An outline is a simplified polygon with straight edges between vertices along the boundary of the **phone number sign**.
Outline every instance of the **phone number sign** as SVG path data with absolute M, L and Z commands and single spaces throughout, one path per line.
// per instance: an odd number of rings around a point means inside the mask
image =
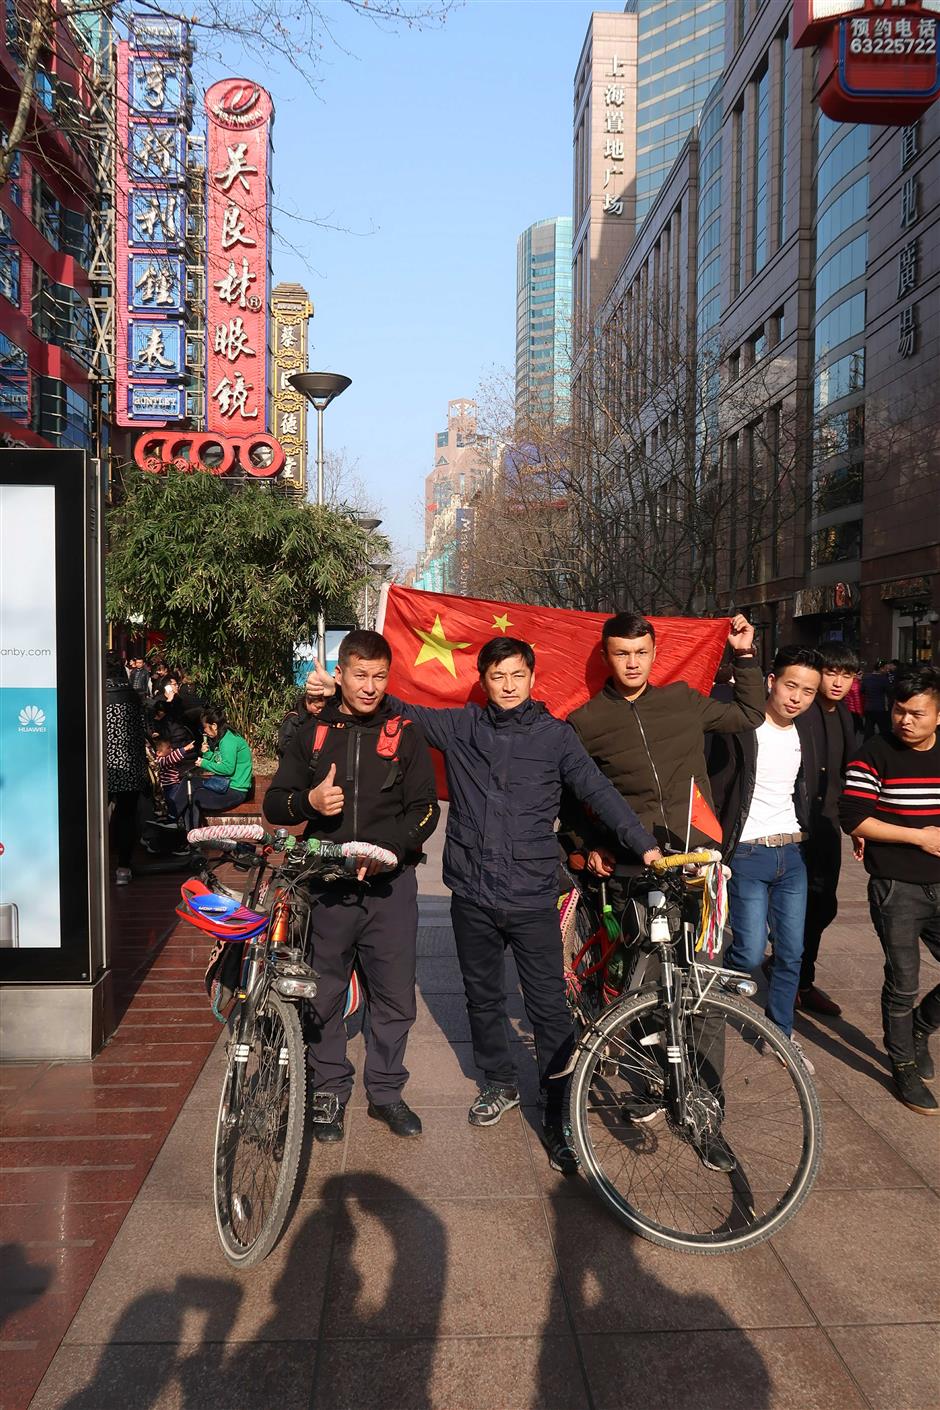
M 796 47 L 815 45 L 819 47 L 819 75 L 817 97 L 821 110 L 834 120 L 907 127 L 933 103 L 940 92 L 940 66 L 938 62 L 938 23 L 940 19 L 940 0 L 796 0 L 794 11 L 794 43 Z

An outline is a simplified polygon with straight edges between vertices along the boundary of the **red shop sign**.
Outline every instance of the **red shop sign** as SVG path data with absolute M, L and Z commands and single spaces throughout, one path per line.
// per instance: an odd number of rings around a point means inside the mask
M 217 433 L 177 432 L 143 434 L 135 445 L 134 460 L 140 468 L 151 473 L 160 474 L 171 468 L 183 473 L 203 471 L 219 476 L 225 475 L 237 465 L 249 476 L 260 478 L 272 478 L 284 468 L 285 454 L 277 439 L 266 433 L 247 434 L 239 439 L 221 436 Z
M 794 0 L 794 46 L 819 46 L 817 101 L 822 111 L 833 120 L 902 127 L 914 122 L 940 95 L 940 62 L 938 58 L 938 26 L 940 22 L 940 0 Z

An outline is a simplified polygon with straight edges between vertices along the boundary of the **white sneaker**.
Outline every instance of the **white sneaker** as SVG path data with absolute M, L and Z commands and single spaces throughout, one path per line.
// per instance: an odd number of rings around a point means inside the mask
M 810 1076 L 815 1075 L 815 1068 L 799 1041 L 791 1036 L 788 1040 L 791 1046 L 795 1051 L 800 1061 Z M 757 1051 L 764 1056 L 772 1056 L 783 1065 L 783 1057 L 761 1037 L 755 1045 Z
M 115 885 L 122 886 L 129 884 L 132 879 L 132 870 L 128 867 L 117 867 L 115 874 Z
M 809 1058 L 800 1042 L 791 1036 L 789 1041 L 809 1075 L 815 1075 L 815 1069 L 814 1065 Z

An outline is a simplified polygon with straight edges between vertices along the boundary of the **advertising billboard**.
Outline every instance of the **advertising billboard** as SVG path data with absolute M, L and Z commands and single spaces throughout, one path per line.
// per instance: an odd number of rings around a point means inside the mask
M 58 805 L 58 747 L 56 655 L 55 489 L 48 485 L 0 485 L 0 755 L 3 759 L 0 797 L 0 948 L 59 948 L 61 936 Z
M 268 310 L 270 286 L 270 195 L 272 104 L 269 93 L 248 79 L 230 78 L 210 86 L 205 99 L 208 129 L 206 241 L 207 245 L 207 430 L 237 435 L 248 430 L 268 430 Z
M 185 327 L 182 321 L 186 298 L 185 255 L 187 204 L 185 188 L 190 76 L 184 53 L 187 40 L 185 28 L 177 21 L 145 16 L 131 16 L 130 41 L 117 45 L 117 117 L 116 290 L 115 419 L 122 426 L 162 426 L 185 415 Z
M 285 461 L 280 483 L 289 482 L 299 497 L 306 495 L 306 399 L 290 384 L 289 377 L 307 368 L 308 321 L 314 311 L 306 290 L 295 284 L 280 284 L 274 290 L 271 299 L 273 335 L 272 431 L 284 451 Z
M 91 958 L 94 946 L 103 955 L 101 867 L 102 810 L 100 629 L 101 625 L 100 484 L 97 465 L 75 450 L 8 450 L 0 459 L 0 878 L 0 982 L 92 981 L 102 965 Z
M 794 46 L 819 48 L 816 97 L 822 111 L 833 120 L 893 126 L 908 126 L 932 104 L 940 93 L 940 58 L 937 34 L 940 0 L 867 0 L 794 0 Z

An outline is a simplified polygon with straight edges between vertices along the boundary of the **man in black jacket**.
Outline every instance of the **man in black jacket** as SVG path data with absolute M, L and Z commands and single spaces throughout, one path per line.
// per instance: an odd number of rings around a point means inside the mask
M 505 1011 L 504 952 L 509 945 L 514 953 L 526 1010 L 534 1030 L 540 1085 L 545 1097 L 544 1139 L 553 1168 L 570 1171 L 576 1163 L 563 1122 L 564 1074 L 573 1048 L 573 1029 L 565 995 L 562 946 L 557 905 L 559 849 L 554 828 L 563 786 L 570 790 L 625 849 L 648 862 L 660 855 L 656 841 L 588 757 L 571 727 L 531 698 L 536 657 L 529 644 L 506 636 L 486 643 L 476 662 L 488 704 L 440 710 L 393 702 L 422 727 L 429 743 L 444 753 L 450 801 L 442 875 L 452 894 L 451 912 L 466 995 L 476 1063 L 485 1075 L 480 1094 L 468 1114 L 473 1126 L 493 1125 L 520 1100 Z
M 393 852 L 399 861 L 396 870 L 378 876 L 376 863 L 363 860 L 356 883 L 319 888 L 313 913 L 314 961 L 320 983 L 314 1006 L 319 1027 L 308 1051 L 313 1080 L 312 1117 L 316 1139 L 327 1143 L 342 1140 L 345 1109 L 355 1072 L 347 1058 L 342 1004 L 357 955 L 366 980 L 370 1019 L 364 1074 L 371 1116 L 384 1121 L 397 1136 L 419 1136 L 422 1122 L 400 1096 L 408 1075 L 403 1062 L 408 1033 L 415 1020 L 417 889 L 415 865 L 440 816 L 431 760 L 420 728 L 400 718 L 385 699 L 392 650 L 382 635 L 369 631 L 352 631 L 341 643 L 337 675 L 339 691 L 318 716 L 304 721 L 291 739 L 265 798 L 265 816 L 274 824 L 308 823 L 305 835 L 338 842 L 357 841 L 377 844 Z
M 841 866 L 842 844 L 838 808 L 845 772 L 855 744 L 856 732 L 852 717 L 844 701 L 858 668 L 857 656 L 840 641 L 821 645 L 822 675 L 815 703 L 795 721 L 802 748 L 803 773 L 809 807 L 808 833 L 804 849 L 808 887 L 803 954 L 796 1008 L 835 1017 L 841 1012 L 840 1006 L 815 983 L 815 966 L 823 931 L 834 921 L 838 909 L 837 892 Z

